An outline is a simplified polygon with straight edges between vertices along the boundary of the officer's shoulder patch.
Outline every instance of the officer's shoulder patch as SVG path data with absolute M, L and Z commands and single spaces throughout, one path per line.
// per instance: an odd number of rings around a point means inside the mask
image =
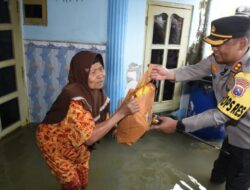
M 235 120 L 239 120 L 246 112 L 250 107 L 250 103 L 249 99 L 250 95 L 250 73 L 244 72 L 239 72 L 234 76 L 235 82 L 234 87 L 228 92 L 227 96 L 222 99 L 217 106 L 219 110 L 225 114 L 226 115 Z

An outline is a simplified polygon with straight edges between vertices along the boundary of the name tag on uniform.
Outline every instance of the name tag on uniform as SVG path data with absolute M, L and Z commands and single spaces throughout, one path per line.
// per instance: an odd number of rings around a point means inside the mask
M 249 102 L 250 94 L 250 73 L 239 72 L 234 76 L 235 80 L 235 83 L 233 89 L 232 89 L 228 92 L 227 96 L 222 99 L 217 106 L 219 110 L 225 114 L 226 115 L 235 120 L 239 120 L 246 112 L 250 107 L 250 100 Z

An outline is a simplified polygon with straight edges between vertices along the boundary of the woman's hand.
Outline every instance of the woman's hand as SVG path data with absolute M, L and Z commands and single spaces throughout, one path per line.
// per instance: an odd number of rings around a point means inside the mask
M 174 133 L 176 131 L 177 121 L 178 120 L 175 120 L 169 117 L 159 117 L 159 120 L 161 120 L 161 123 L 158 125 L 153 125 L 152 124 L 151 129 L 155 129 L 161 131 L 165 133 Z
M 85 144 L 90 145 L 99 140 L 109 132 L 113 127 L 113 126 L 126 116 L 126 115 L 133 114 L 139 111 L 139 106 L 138 102 L 136 98 L 133 98 L 127 102 L 123 102 L 122 104 L 117 111 L 118 112 L 115 112 L 113 116 L 106 120 L 97 124 L 90 138 Z M 114 133 L 116 132 L 115 130 Z
M 156 80 L 175 80 L 175 74 L 172 70 L 165 68 L 161 65 L 157 64 L 150 64 L 151 70 L 152 68 L 151 72 L 151 76 L 150 74 L 151 79 Z
M 119 108 L 117 112 L 121 113 L 124 116 L 128 115 L 133 114 L 139 111 L 140 107 L 139 109 L 139 105 L 138 102 L 136 98 L 132 97 L 128 102 L 123 102 Z

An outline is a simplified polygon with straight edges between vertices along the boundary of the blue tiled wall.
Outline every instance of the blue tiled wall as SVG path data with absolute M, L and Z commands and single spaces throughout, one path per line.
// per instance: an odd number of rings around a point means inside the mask
M 76 53 L 80 51 L 87 50 L 93 51 L 101 53 L 105 56 L 105 46 L 101 45 L 94 45 L 74 43 L 56 42 L 37 41 L 25 40 L 25 49 L 26 67 L 28 95 L 29 104 L 30 118 L 31 122 L 40 122 L 43 118 L 50 107 L 60 92 L 63 87 L 67 82 L 69 66 L 71 59 Z

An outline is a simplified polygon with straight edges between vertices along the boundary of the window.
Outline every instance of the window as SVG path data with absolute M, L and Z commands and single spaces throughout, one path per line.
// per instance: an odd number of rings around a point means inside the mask
M 24 24 L 37 25 L 47 25 L 47 0 L 23 0 Z

